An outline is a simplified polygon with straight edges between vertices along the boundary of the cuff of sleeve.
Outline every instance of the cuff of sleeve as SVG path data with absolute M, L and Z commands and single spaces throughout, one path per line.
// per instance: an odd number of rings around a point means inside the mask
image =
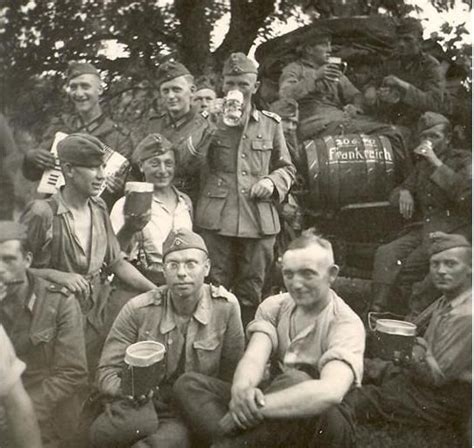
M 444 189 L 449 189 L 453 179 L 453 176 L 455 176 L 455 172 L 450 168 L 444 164 L 435 169 L 431 176 L 431 180 Z
M 322 355 L 318 363 L 318 369 L 319 373 L 328 362 L 336 360 L 341 361 L 345 363 L 350 367 L 353 372 L 354 376 L 354 387 L 360 387 L 362 379 L 363 371 L 363 359 L 358 359 L 359 357 L 348 351 L 341 349 L 336 349 L 334 350 L 330 350 Z
M 271 339 L 272 345 L 272 350 L 275 351 L 278 345 L 278 338 L 276 329 L 270 322 L 263 320 L 252 320 L 248 325 L 246 329 L 246 333 L 248 340 L 253 333 L 260 332 L 266 334 Z
M 445 376 L 443 372 L 441 370 L 436 360 L 430 351 L 427 351 L 425 358 L 426 363 L 428 366 L 432 374 L 434 381 L 435 379 L 435 384 L 439 384 L 443 382 L 445 380 Z

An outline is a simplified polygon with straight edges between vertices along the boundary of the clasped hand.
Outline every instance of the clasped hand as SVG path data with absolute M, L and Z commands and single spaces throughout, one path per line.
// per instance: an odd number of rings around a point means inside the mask
M 265 397 L 263 393 L 259 388 L 253 387 L 248 387 L 242 388 L 234 387 L 232 390 L 232 398 L 229 407 L 230 414 L 235 424 L 242 429 L 249 429 L 259 424 L 264 419 L 261 408 L 265 406 Z
M 250 192 L 250 197 L 258 199 L 266 199 L 270 198 L 273 193 L 275 187 L 273 182 L 267 178 L 263 178 L 257 182 L 251 187 Z

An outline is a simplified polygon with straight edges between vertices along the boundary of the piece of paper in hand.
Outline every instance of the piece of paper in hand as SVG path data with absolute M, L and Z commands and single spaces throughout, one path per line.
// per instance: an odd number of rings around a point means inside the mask
M 54 169 L 44 171 L 43 175 L 37 189 L 38 193 L 47 194 L 54 194 L 60 187 L 64 185 L 64 178 L 62 174 L 60 164 L 57 155 L 57 144 L 69 134 L 57 132 L 51 148 L 51 152 L 55 158 L 55 165 Z M 105 164 L 104 174 L 106 178 L 115 175 L 125 175 L 130 165 L 126 158 L 108 146 L 104 144 L 106 154 L 104 158 Z M 106 187 L 106 181 L 104 181 L 99 193 L 100 196 Z

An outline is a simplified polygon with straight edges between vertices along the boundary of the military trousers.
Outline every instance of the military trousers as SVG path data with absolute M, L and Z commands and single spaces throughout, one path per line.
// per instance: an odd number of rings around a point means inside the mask
M 331 448 L 347 448 L 355 446 L 355 434 L 349 410 L 344 405 L 331 407 L 321 415 L 309 418 L 265 420 L 254 428 L 244 431 L 238 430 L 227 435 L 221 430 L 219 422 L 228 413 L 228 407 L 231 397 L 231 384 L 218 379 L 192 372 L 185 374 L 178 379 L 174 386 L 174 394 L 175 398 L 184 418 L 197 439 L 204 443 L 211 443 L 214 448 L 264 447 L 273 448 L 299 447 L 308 448 L 318 447 Z M 286 389 L 299 383 L 313 379 L 308 373 L 294 369 L 276 376 L 267 386 L 261 385 L 264 393 L 274 392 Z
M 200 233 L 206 243 L 211 261 L 210 282 L 215 285 L 222 285 L 233 292 L 238 299 L 242 307 L 257 308 L 261 300 L 262 290 L 266 275 L 273 262 L 273 252 L 276 236 L 269 236 L 258 238 L 247 238 L 224 236 L 218 234 L 214 231 L 201 230 Z

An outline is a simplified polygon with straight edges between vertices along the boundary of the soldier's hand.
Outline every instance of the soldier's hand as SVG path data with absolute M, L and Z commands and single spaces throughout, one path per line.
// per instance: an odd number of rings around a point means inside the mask
M 31 149 L 26 152 L 25 157 L 28 162 L 35 166 L 44 170 L 53 169 L 55 165 L 55 160 L 53 155 L 48 150 L 42 149 L 36 148 L 38 149 Z
M 236 425 L 243 429 L 248 429 L 257 425 L 264 419 L 260 408 L 265 405 L 265 399 L 261 390 L 254 387 L 243 387 L 245 388 L 232 387 L 232 398 L 229 407 L 230 413 Z
M 400 212 L 405 219 L 409 219 L 412 217 L 414 209 L 414 200 L 412 195 L 409 190 L 403 189 L 400 191 L 399 202 L 399 208 Z
M 72 273 L 64 272 L 57 271 L 50 274 L 50 280 L 60 285 L 65 287 L 75 294 L 80 294 L 87 295 L 90 289 L 89 282 L 81 275 L 76 273 Z
M 419 145 L 413 150 L 414 154 L 415 154 L 424 158 L 434 166 L 439 166 L 443 164 L 434 151 L 432 145 L 428 145 L 423 142 Z
M 111 175 L 106 177 L 106 190 L 112 193 L 117 193 L 123 190 L 125 182 L 125 177 L 115 175 Z
M 134 233 L 142 230 L 147 225 L 151 218 L 151 210 L 150 210 L 142 214 L 134 215 L 133 214 L 124 216 L 125 220 L 125 225 L 128 230 Z
M 394 87 L 404 92 L 407 91 L 410 86 L 409 82 L 404 81 L 397 77 L 393 75 L 388 75 L 390 76 L 386 76 L 383 80 L 382 85 L 386 87 Z
M 377 91 L 377 98 L 381 101 L 388 104 L 395 104 L 399 102 L 400 100 L 400 93 L 397 89 L 389 87 L 380 87 Z
M 357 106 L 353 104 L 346 104 L 343 109 L 345 113 L 348 117 L 353 118 L 362 113 L 362 110 Z
M 275 186 L 271 180 L 267 178 L 263 178 L 257 182 L 251 187 L 250 192 L 250 197 L 258 199 L 265 199 L 270 198 L 273 193 Z

